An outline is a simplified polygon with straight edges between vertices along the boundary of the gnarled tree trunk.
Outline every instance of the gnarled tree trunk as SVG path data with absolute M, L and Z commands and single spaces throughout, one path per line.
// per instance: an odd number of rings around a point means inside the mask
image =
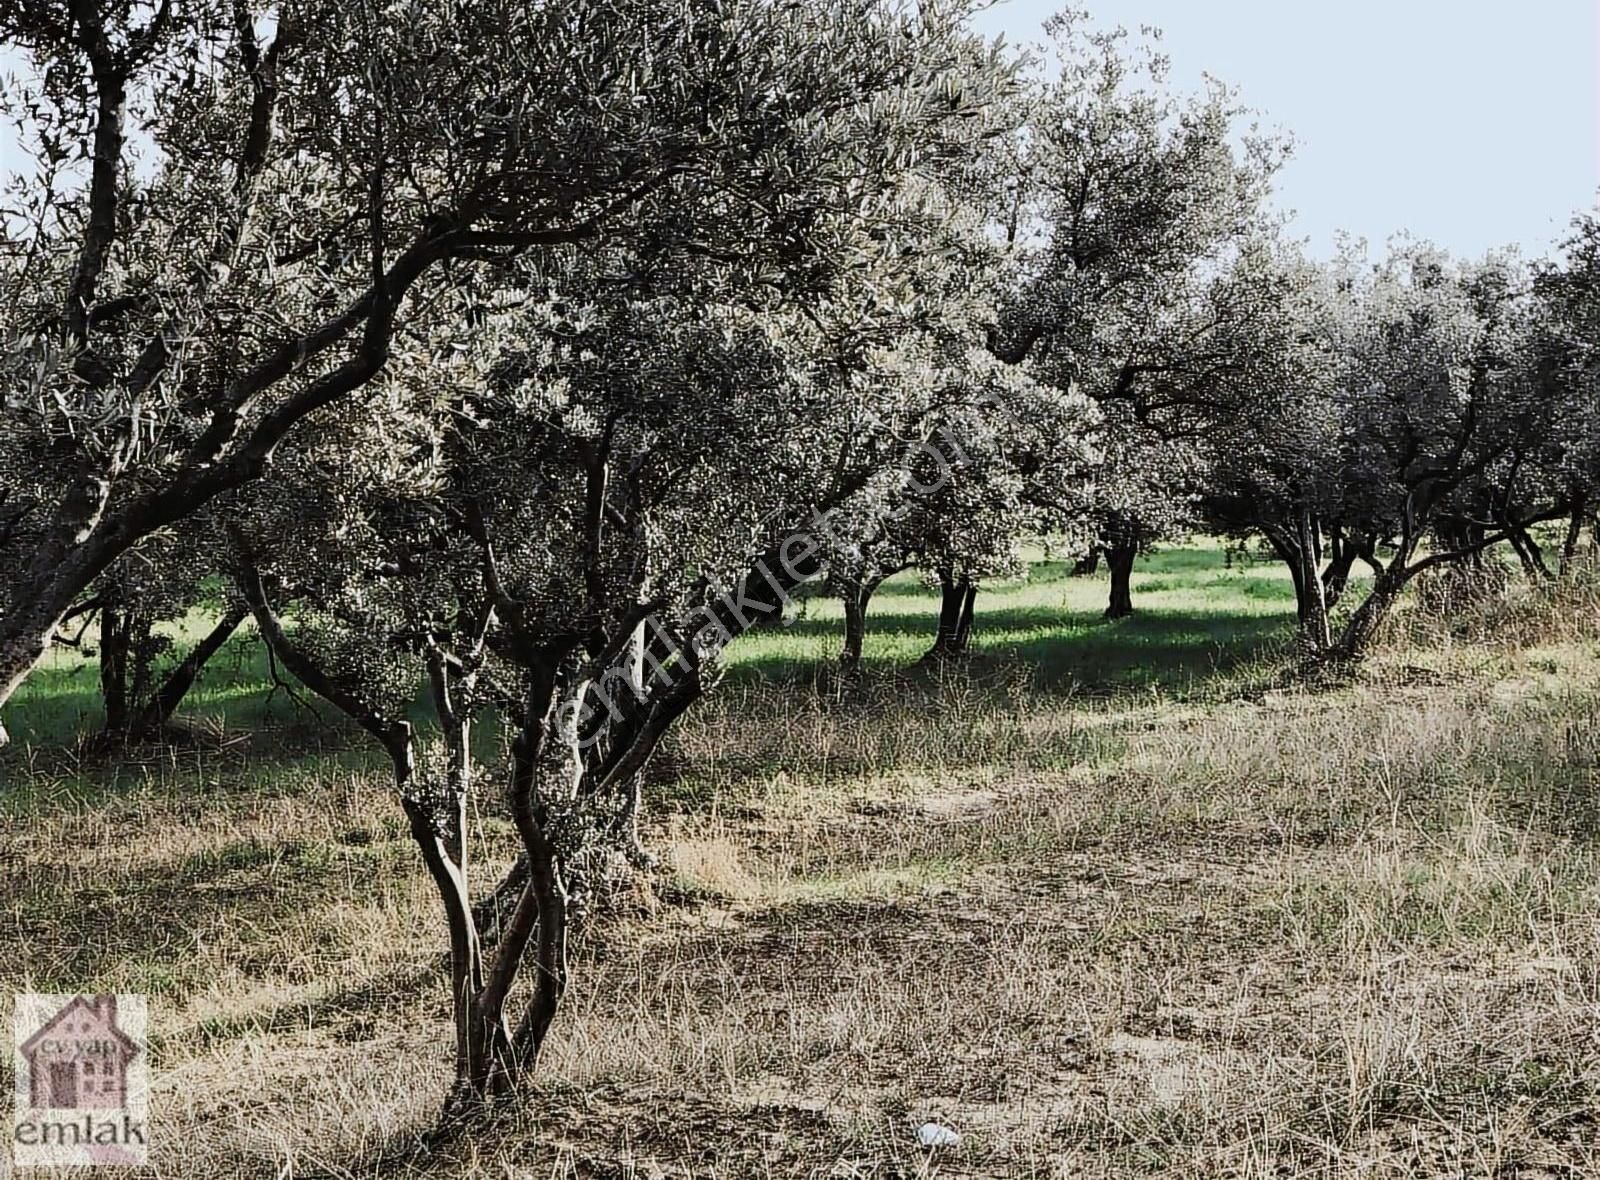
M 1403 562 L 1398 560 L 1376 579 L 1372 591 L 1346 622 L 1335 641 L 1328 648 L 1326 661 L 1331 664 L 1353 666 L 1365 658 L 1379 630 L 1394 608 L 1409 577 Z
M 1351 573 L 1360 551 L 1355 541 L 1349 537 L 1336 525 L 1331 530 L 1329 562 L 1321 577 L 1323 599 L 1325 610 L 1331 611 L 1337 606 L 1348 586 Z
M 1292 555 L 1298 568 L 1295 580 L 1300 592 L 1299 613 L 1301 645 L 1312 654 L 1326 651 L 1331 641 L 1326 587 L 1320 567 L 1320 539 L 1316 525 L 1309 512 L 1302 511 L 1297 522 L 1297 541 Z
M 1530 581 L 1539 582 L 1550 580 L 1553 576 L 1544 560 L 1543 551 L 1529 531 L 1513 519 L 1508 518 L 1502 521 L 1502 526 L 1522 567 L 1524 574 Z
M 469 894 L 465 808 L 473 771 L 470 753 L 470 713 L 459 700 L 476 678 L 477 659 L 447 661 L 436 648 L 429 656 L 429 676 L 435 708 L 446 745 L 447 768 L 441 784 L 418 783 L 415 731 L 408 720 L 385 718 L 368 700 L 291 639 L 271 606 L 259 571 L 253 564 L 243 537 L 237 534 L 241 588 L 263 636 L 287 671 L 374 736 L 391 759 L 395 786 L 425 866 L 441 898 L 450 945 L 453 1020 L 456 1046 L 455 1077 L 444 1107 L 447 1120 L 459 1117 L 515 1086 L 522 1067 L 505 1015 L 505 1002 L 521 965 L 522 950 L 538 913 L 531 881 L 525 885 L 492 970 L 486 972 L 481 940 Z M 480 619 L 475 635 L 479 648 L 494 616 L 488 611 Z M 542 745 L 516 763 L 520 767 L 535 763 Z M 546 725 L 550 709 L 547 704 L 539 722 Z M 529 723 L 518 741 L 526 746 Z M 553 686 L 546 685 L 546 698 L 553 698 Z
M 1308 510 L 1302 510 L 1292 523 L 1276 524 L 1262 532 L 1278 557 L 1289 570 L 1295 594 L 1297 620 L 1296 641 L 1303 657 L 1314 661 L 1324 657 L 1331 645 L 1329 614 L 1330 604 L 1330 582 L 1340 595 L 1347 584 L 1349 565 L 1344 558 L 1352 562 L 1356 552 L 1353 546 L 1346 544 L 1326 574 L 1321 570 L 1320 549 L 1321 534 L 1316 521 Z
M 1564 576 L 1573 573 L 1577 567 L 1582 532 L 1588 512 L 1588 502 L 1586 497 L 1579 496 L 1574 502 L 1563 540 L 1560 562 L 1560 569 Z

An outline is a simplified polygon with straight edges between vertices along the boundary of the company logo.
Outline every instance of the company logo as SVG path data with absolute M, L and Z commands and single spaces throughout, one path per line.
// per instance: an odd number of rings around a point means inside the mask
M 24 993 L 16 996 L 14 1010 L 16 1093 L 10 1152 L 16 1166 L 142 1165 L 148 1162 L 148 1054 L 146 1044 L 147 1007 L 143 996 L 123 994 L 74 995 Z

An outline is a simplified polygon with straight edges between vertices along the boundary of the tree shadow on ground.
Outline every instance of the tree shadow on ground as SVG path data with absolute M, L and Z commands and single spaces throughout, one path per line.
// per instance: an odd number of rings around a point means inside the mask
M 892 577 L 879 586 L 874 595 L 874 602 L 889 599 L 909 599 L 926 601 L 930 615 L 938 610 L 938 584 L 936 580 L 931 582 L 917 571 L 906 571 Z M 989 590 L 1003 592 L 1025 586 L 1029 587 L 1062 582 L 1073 577 L 1073 563 L 1053 560 L 1042 560 L 1031 564 L 1025 577 L 985 583 Z
M 951 676 L 1054 696 L 1111 695 L 1157 689 L 1173 694 L 1223 687 L 1273 655 L 1289 635 L 1293 592 L 1286 579 L 1250 562 L 1228 563 L 1219 548 L 1198 545 L 1168 548 L 1141 560 L 1135 579 L 1136 615 L 1109 623 L 1091 603 L 1104 591 L 1105 576 L 1075 577 L 1068 561 L 1034 561 L 1025 579 L 996 582 L 979 595 L 971 655 L 952 664 L 927 666 L 917 663 L 932 642 L 938 602 L 919 574 L 904 572 L 880 587 L 869 616 L 864 667 L 869 676 L 938 686 Z M 285 673 L 276 679 L 259 637 L 245 632 L 230 641 L 207 668 L 179 714 L 203 731 L 195 749 L 96 750 L 86 738 L 100 729 L 102 710 L 95 662 L 67 653 L 34 674 L 12 705 L 7 719 L 17 740 L 0 757 L 0 785 L 11 779 L 33 790 L 50 779 L 93 794 L 151 780 L 151 761 L 181 761 L 242 787 L 282 772 L 332 756 L 359 768 L 382 768 L 384 759 L 348 721 L 310 696 Z M 804 691 L 836 687 L 834 656 L 842 639 L 842 621 L 819 609 L 792 622 L 777 642 L 741 644 L 729 673 L 732 682 Z M 493 723 L 474 730 L 481 759 L 494 762 L 504 741 Z M 412 717 L 426 732 L 432 719 L 420 703 Z
M 1241 615 L 1182 609 L 1146 608 L 1123 620 L 1109 621 L 1098 613 L 1039 606 L 977 611 L 970 654 L 962 663 L 978 678 L 1002 674 L 1008 667 L 1020 669 L 1037 691 L 1050 694 L 1110 693 L 1158 688 L 1177 693 L 1227 678 L 1273 655 L 1289 637 L 1291 620 L 1287 614 Z M 931 645 L 933 619 L 928 613 L 888 610 L 869 614 L 865 667 L 872 673 L 929 671 L 926 665 L 909 665 L 873 652 Z M 734 671 L 736 678 L 784 684 L 808 683 L 832 675 L 832 664 L 775 652 L 744 660 Z M 820 640 L 843 637 L 837 620 L 802 618 L 789 628 L 798 637 Z

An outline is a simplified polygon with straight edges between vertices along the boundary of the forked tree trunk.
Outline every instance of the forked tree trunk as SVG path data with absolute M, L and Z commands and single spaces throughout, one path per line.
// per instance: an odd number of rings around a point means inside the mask
M 532 988 L 533 993 L 512 1041 L 517 1070 L 530 1068 L 537 1060 L 566 991 L 568 979 L 567 945 L 568 937 L 568 895 L 558 852 L 535 808 L 513 811 L 529 862 L 529 889 L 536 917 Z
M 1542 549 L 1527 530 L 1515 521 L 1507 520 L 1503 526 L 1522 567 L 1525 575 L 1530 581 L 1540 582 L 1549 580 L 1552 576 L 1544 560 Z
M 442 791 L 416 782 L 415 733 L 409 721 L 384 718 L 361 694 L 293 643 L 268 601 L 261 575 L 251 562 L 242 535 L 237 535 L 242 589 L 264 638 L 285 668 L 316 694 L 338 708 L 379 741 L 391 760 L 396 790 L 426 868 L 442 901 L 450 945 L 452 1009 L 456 1055 L 454 1080 L 444 1106 L 446 1120 L 459 1118 L 515 1087 L 523 1065 L 505 1016 L 506 1001 L 521 965 L 522 952 L 539 912 L 531 880 L 524 888 L 491 971 L 486 969 L 480 935 L 470 900 L 465 823 L 467 793 L 471 784 L 470 714 L 461 707 L 460 694 L 470 690 L 475 672 L 458 672 L 436 651 L 429 655 L 429 680 L 448 755 Z M 531 754 L 516 759 L 518 773 L 536 763 L 542 746 L 535 745 Z M 480 645 L 494 616 L 485 614 L 476 633 Z M 528 743 L 526 725 L 517 748 Z M 546 697 L 553 696 L 553 684 L 547 684 Z M 514 774 L 513 797 L 519 790 Z
M 588 707 L 597 689 L 594 679 L 580 681 L 572 701 L 557 700 L 580 636 L 536 643 L 517 625 L 508 626 L 507 644 L 528 682 L 511 749 L 508 801 L 520 845 L 521 884 L 517 901 L 492 956 L 486 952 L 467 889 L 464 801 L 471 779 L 468 715 L 461 702 L 479 669 L 496 611 L 485 607 L 469 650 L 432 648 L 429 657 L 430 682 L 449 754 L 445 788 L 415 782 L 411 725 L 386 721 L 348 683 L 296 650 L 269 607 L 259 572 L 250 564 L 247 540 L 236 531 L 242 587 L 264 635 L 291 672 L 379 739 L 394 762 L 396 782 L 422 856 L 442 898 L 451 939 L 451 971 L 457 1074 L 443 1113 L 454 1121 L 502 1095 L 514 1094 L 540 1056 L 568 985 L 568 895 L 564 838 L 573 804 L 625 789 L 641 771 L 665 731 L 702 692 L 700 653 L 691 643 L 667 643 L 678 659 L 648 707 L 609 716 L 623 729 L 600 745 L 588 741 L 581 720 L 565 729 L 558 723 L 569 703 Z M 654 652 L 644 633 L 620 631 L 593 657 L 603 669 L 622 654 L 625 641 Z M 508 1020 L 508 1000 L 526 965 L 532 976 L 525 984 L 526 1005 L 513 1031 Z M 557 752 L 569 773 L 551 775 Z M 653 682 L 667 666 L 656 659 L 649 674 Z M 970 628 L 971 586 L 963 594 Z M 503 598 L 508 615 L 515 615 L 515 601 Z M 634 627 L 647 618 L 641 606 Z
M 1322 580 L 1314 571 L 1308 575 L 1302 574 L 1302 600 L 1299 607 L 1298 641 L 1304 653 L 1314 656 L 1327 651 L 1332 641 L 1330 620 Z
M 442 902 L 449 941 L 452 1021 L 455 1045 L 454 1077 L 443 1107 L 445 1121 L 453 1121 L 481 1108 L 495 1095 L 513 1088 L 520 1071 L 504 1009 L 514 966 L 507 973 L 509 978 L 492 989 L 486 981 L 483 948 L 470 899 L 465 840 L 466 793 L 462 784 L 470 777 L 468 726 L 459 720 L 444 725 L 450 763 L 444 796 L 431 805 L 420 797 L 413 780 L 415 760 L 410 725 L 401 723 L 402 736 L 388 742 L 397 788 L 412 836 Z M 500 976 L 502 963 L 496 962 L 496 976 Z
M 469 720 L 460 707 L 456 690 L 470 687 L 473 674 L 463 675 L 459 684 L 443 657 L 436 655 L 429 663 L 436 710 L 446 725 L 448 758 L 445 829 L 429 823 L 418 804 L 407 802 L 414 833 L 443 900 L 451 942 L 451 975 L 457 1052 L 455 1079 L 443 1111 L 447 1120 L 464 1117 L 495 1098 L 513 1094 L 538 1059 L 567 986 L 567 897 L 559 849 L 546 828 L 547 812 L 540 790 L 540 767 L 553 731 L 557 657 L 538 663 L 517 737 L 513 742 L 508 800 L 522 848 L 520 863 L 524 867 L 518 899 L 497 946 L 492 964 L 485 965 L 483 942 L 470 900 L 466 870 L 465 807 L 472 777 Z M 536 972 L 524 1014 L 513 1031 L 508 1018 L 508 1000 L 525 964 Z M 479 627 L 480 647 L 489 622 Z M 524 963 L 531 943 L 531 964 Z
M 940 610 L 934 643 L 924 658 L 929 661 L 957 657 L 965 653 L 971 630 L 976 587 L 969 579 L 941 573 L 941 591 Z
M 216 656 L 249 614 L 249 610 L 240 604 L 229 608 L 210 631 L 166 677 L 159 689 L 148 695 L 133 721 L 131 732 L 138 736 L 152 736 L 164 730 L 210 660 Z
M 1328 573 L 1333 577 L 1327 581 L 1320 567 L 1317 530 L 1309 514 L 1302 512 L 1292 528 L 1280 525 L 1263 532 L 1279 560 L 1289 569 L 1295 597 L 1297 621 L 1296 643 L 1304 660 L 1314 662 L 1325 658 L 1331 645 L 1329 617 L 1329 580 L 1342 589 L 1347 582 L 1348 566 L 1341 577 L 1338 567 L 1347 556 L 1353 560 L 1354 548 L 1345 545 Z
M 471 750 L 471 711 L 460 698 L 474 687 L 476 672 L 456 672 L 436 650 L 428 660 L 430 688 L 446 746 L 446 769 L 438 806 L 430 810 L 410 792 L 400 794 L 416 843 L 442 901 L 450 949 L 452 1013 L 456 1044 L 454 1080 L 444 1106 L 447 1118 L 480 1104 L 488 1096 L 488 1079 L 507 1068 L 511 1048 L 502 1010 L 485 1010 L 479 1002 L 485 988 L 482 934 L 471 903 L 468 865 L 467 804 L 474 772 Z
M 1105 553 L 1111 577 L 1109 602 L 1105 614 L 1106 619 L 1121 619 L 1131 616 L 1134 612 L 1131 590 L 1131 576 L 1137 554 L 1137 547 L 1130 545 L 1115 545 L 1106 548 Z
M 1366 657 L 1376 636 L 1398 601 L 1406 580 L 1403 562 L 1397 561 L 1382 575 L 1377 578 L 1371 592 L 1347 621 L 1328 651 L 1328 662 L 1341 665 L 1355 666 Z
M 467 1072 L 459 1080 L 446 1114 L 458 1112 L 493 1097 L 514 1092 L 526 1071 L 536 1062 L 567 985 L 567 897 L 558 850 L 545 829 L 545 808 L 539 792 L 539 765 L 549 728 L 548 712 L 554 684 L 553 672 L 539 676 L 529 699 L 528 714 L 513 745 L 509 801 L 527 869 L 527 880 L 500 943 L 484 986 L 471 998 L 466 1014 L 468 1050 Z M 533 947 L 533 993 L 515 1031 L 509 1033 L 505 1013 L 507 998 L 531 943 Z
M 1328 565 L 1321 575 L 1323 601 L 1325 610 L 1330 611 L 1336 607 L 1348 587 L 1350 577 L 1358 552 L 1357 547 L 1345 538 L 1336 543 Z

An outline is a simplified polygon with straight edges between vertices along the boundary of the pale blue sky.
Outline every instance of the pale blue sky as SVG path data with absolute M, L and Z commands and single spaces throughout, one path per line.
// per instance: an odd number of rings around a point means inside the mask
M 1263 112 L 1263 122 L 1294 133 L 1297 152 L 1280 179 L 1278 204 L 1297 213 L 1291 228 L 1321 257 L 1331 253 L 1336 230 L 1350 230 L 1380 248 L 1393 232 L 1405 229 L 1463 254 L 1517 241 L 1532 255 L 1546 252 L 1578 208 L 1593 208 L 1600 179 L 1598 0 L 1077 0 L 1101 26 L 1159 26 L 1175 83 L 1192 89 L 1207 72 L 1240 89 L 1242 100 Z M 982 16 L 982 27 L 1026 44 L 1042 40 L 1041 22 L 1063 5 L 1062 0 L 1008 0 Z
M 1547 252 L 1578 208 L 1593 208 L 1600 181 L 1599 0 L 1077 0 L 1101 26 L 1160 26 L 1176 85 L 1194 89 L 1207 72 L 1238 88 L 1244 101 L 1262 112 L 1263 124 L 1291 131 L 1299 146 L 1279 181 L 1278 205 L 1296 214 L 1290 228 L 1323 257 L 1332 253 L 1335 231 L 1347 230 L 1380 247 L 1396 231 L 1407 230 L 1461 253 L 1476 254 L 1497 245 L 1520 243 L 1531 255 Z M 984 29 L 1020 43 L 1039 42 L 1043 23 L 1064 0 L 1002 0 L 980 18 Z M 9 127 L 0 127 L 0 168 L 18 164 Z M 0 51 L 0 67 L 15 63 Z

